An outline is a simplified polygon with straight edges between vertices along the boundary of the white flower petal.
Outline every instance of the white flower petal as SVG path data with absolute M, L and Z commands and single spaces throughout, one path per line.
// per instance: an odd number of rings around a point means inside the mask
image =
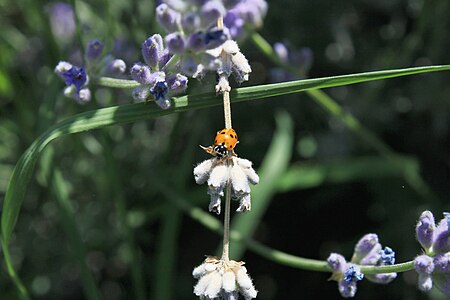
M 205 274 L 207 270 L 206 269 L 206 264 L 201 264 L 201 265 L 195 268 L 194 269 L 192 273 L 193 277 L 195 278 L 199 278 Z
M 252 162 L 246 159 L 241 159 L 237 158 L 236 160 L 237 164 L 238 164 L 242 167 L 243 171 L 246 175 L 250 183 L 254 184 L 258 184 L 259 182 L 259 177 L 252 167 Z
M 236 275 L 237 282 L 240 288 L 245 289 L 249 289 L 253 287 L 253 285 L 252 281 L 250 277 L 247 273 L 247 270 L 243 265 L 238 271 Z
M 238 164 L 235 164 L 231 169 L 230 176 L 232 187 L 235 192 L 235 194 L 239 195 L 241 194 L 250 193 L 250 187 L 246 175 L 242 169 Z
M 201 277 L 196 285 L 195 284 L 194 290 L 194 294 L 198 296 L 203 296 L 209 284 L 210 280 L 210 276 L 212 273 L 206 275 Z
M 228 171 L 227 166 L 223 165 L 224 164 L 220 164 L 215 166 L 212 170 L 208 180 L 208 185 L 213 188 L 219 189 L 219 188 L 224 186 L 228 178 Z
M 221 201 L 220 194 L 212 193 L 211 192 L 211 197 L 209 207 L 209 211 L 211 212 L 215 212 L 216 214 L 220 214 L 221 208 Z M 223 191 L 222 194 L 223 196 Z M 209 192 L 208 193 L 209 195 Z
M 222 285 L 223 288 L 225 292 L 232 292 L 236 290 L 236 277 L 233 271 L 228 271 L 224 273 L 222 280 L 223 280 Z
M 222 287 L 222 276 L 216 271 L 209 274 L 210 276 L 209 282 L 204 294 L 206 296 L 210 298 L 214 298 L 218 297 Z
M 239 212 L 243 212 L 250 211 L 251 209 L 251 199 L 250 194 L 246 194 L 242 196 L 240 201 L 240 205 L 236 211 Z
M 197 184 L 202 184 L 206 182 L 207 181 L 213 165 L 213 159 L 208 159 L 197 165 L 194 169 L 194 177 Z
M 228 40 L 224 42 L 222 46 L 223 51 L 228 54 L 233 55 L 239 52 L 240 51 L 239 48 L 238 43 L 233 40 Z
M 204 267 L 207 272 L 212 272 L 212 271 L 216 270 L 217 267 L 216 264 L 210 263 L 204 263 Z

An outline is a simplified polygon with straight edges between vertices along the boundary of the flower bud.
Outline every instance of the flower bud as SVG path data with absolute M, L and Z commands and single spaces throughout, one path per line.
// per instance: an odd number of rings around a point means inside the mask
M 149 84 L 151 81 L 151 72 L 150 68 L 146 65 L 141 63 L 135 63 L 130 70 L 130 75 L 132 79 L 142 84 Z
M 92 61 L 97 60 L 100 56 L 103 50 L 104 46 L 98 39 L 96 39 L 89 42 L 86 48 L 86 58 L 88 61 Z
M 179 30 L 178 26 L 179 26 L 181 15 L 176 11 L 171 8 L 167 5 L 167 4 L 163 3 L 156 8 L 156 14 L 158 22 L 169 32 L 171 32 Z
M 418 222 L 417 221 L 416 230 L 416 235 L 417 239 L 422 246 L 426 251 L 430 251 L 429 250 L 432 245 L 434 239 L 435 229 L 435 222 L 433 214 L 429 211 L 424 211 L 421 215 Z
M 444 217 L 439 223 L 435 231 L 435 235 L 434 236 L 435 238 L 432 247 L 433 252 L 438 253 L 450 252 L 450 239 L 449 224 L 448 217 Z
M 414 259 L 414 266 L 417 273 L 421 274 L 425 274 L 429 275 L 430 274 L 434 271 L 434 267 L 433 258 L 432 258 L 427 255 L 420 255 Z
M 142 54 L 145 61 L 147 65 L 148 65 L 153 69 L 158 69 L 160 59 L 163 53 L 163 41 L 161 35 L 157 34 L 155 34 L 146 39 L 142 45 Z
M 359 263 L 362 259 L 370 253 L 377 244 L 379 244 L 378 236 L 375 234 L 366 234 L 361 238 L 355 246 L 353 257 L 352 257 L 351 261 L 355 263 Z
M 179 54 L 184 52 L 185 48 L 185 43 L 181 33 L 177 32 L 175 32 L 167 35 L 165 39 L 169 52 L 175 54 Z

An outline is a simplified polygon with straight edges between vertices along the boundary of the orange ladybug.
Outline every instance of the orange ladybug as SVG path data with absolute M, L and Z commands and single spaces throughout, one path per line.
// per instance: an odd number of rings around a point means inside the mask
M 225 128 L 225 129 L 218 131 L 214 141 L 214 145 L 209 147 L 202 147 L 206 152 L 219 158 L 227 157 L 228 151 L 232 151 L 233 156 L 234 154 L 234 149 L 237 143 L 239 142 L 237 134 L 235 130 L 231 128 Z

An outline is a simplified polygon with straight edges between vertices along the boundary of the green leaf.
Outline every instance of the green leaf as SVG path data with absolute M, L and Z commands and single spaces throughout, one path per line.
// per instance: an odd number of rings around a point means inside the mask
M 76 133 L 112 125 L 133 122 L 139 120 L 149 119 L 164 115 L 202 108 L 216 106 L 222 103 L 213 93 L 197 94 L 174 98 L 174 107 L 164 112 L 152 105 L 141 103 L 105 108 L 79 114 L 69 118 L 51 127 L 38 138 L 26 151 L 19 160 L 13 172 L 4 201 L 2 215 L 2 238 L 7 245 L 17 220 L 27 186 L 38 158 L 45 146 L 53 140 L 64 135 Z M 238 102 L 259 99 L 304 91 L 382 79 L 438 71 L 450 70 L 450 65 L 444 65 L 372 72 L 312 79 L 294 81 L 282 83 L 256 86 L 236 89 L 231 94 L 232 102 Z

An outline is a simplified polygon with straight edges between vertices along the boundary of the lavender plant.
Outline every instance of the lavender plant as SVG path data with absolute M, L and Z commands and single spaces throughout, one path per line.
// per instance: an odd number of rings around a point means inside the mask
M 212 145 L 203 149 L 208 158 L 194 167 L 194 179 L 197 184 L 207 184 L 206 198 L 210 197 L 209 212 L 220 215 L 224 199 L 224 217 L 223 226 L 208 214 L 185 201 L 178 201 L 179 195 L 159 179 L 150 180 L 153 187 L 159 187 L 161 191 L 179 210 L 183 210 L 194 219 L 223 236 L 221 257 L 210 255 L 191 272 L 196 281 L 192 292 L 201 299 L 255 299 L 259 293 L 245 265 L 253 267 L 251 259 L 246 263 L 230 251 L 230 244 L 235 241 L 237 246 L 244 244 L 257 253 L 274 262 L 305 270 L 331 273 L 330 279 L 337 282 L 339 292 L 343 298 L 355 297 L 357 290 L 357 283 L 365 279 L 378 284 L 389 284 L 402 272 L 414 270 L 418 273 L 418 288 L 423 291 L 430 291 L 435 284 L 445 295 L 450 295 L 449 280 L 450 238 L 448 213 L 436 226 L 432 212 L 423 212 L 416 226 L 416 236 L 425 252 L 411 261 L 396 264 L 396 253 L 389 247 L 382 247 L 376 233 L 366 234 L 356 243 L 352 257 L 348 262 L 343 255 L 333 252 L 324 260 L 309 259 L 272 249 L 252 239 L 252 226 L 235 231 L 231 225 L 231 200 L 239 201 L 237 221 L 246 215 L 258 220 L 264 211 L 262 207 L 279 186 L 282 178 L 289 175 L 286 170 L 275 172 L 277 167 L 281 170 L 280 151 L 274 151 L 266 163 L 274 168 L 264 166 L 256 172 L 251 161 L 240 157 L 234 150 L 238 142 L 237 136 L 228 133 L 232 128 L 231 103 L 306 91 L 318 103 L 391 161 L 397 162 L 396 154 L 388 147 L 364 128 L 353 116 L 343 111 L 339 105 L 318 89 L 428 72 L 449 70 L 450 66 L 430 66 L 292 81 L 286 81 L 305 77 L 311 65 L 313 53 L 307 48 L 292 52 L 282 44 L 276 44 L 272 47 L 254 31 L 262 26 L 268 7 L 264 0 L 220 1 L 186 1 L 168 0 L 158 2 L 154 16 L 165 33 L 153 33 L 141 43 L 142 62 L 135 62 L 127 72 L 125 61 L 104 53 L 104 44 L 96 39 L 89 42 L 84 52 L 83 65 L 75 65 L 66 61 L 60 61 L 53 71 L 65 82 L 64 95 L 82 104 L 95 98 L 91 90 L 96 86 L 131 89 L 131 97 L 135 103 L 98 109 L 70 117 L 48 128 L 30 147 L 19 160 L 13 173 L 4 199 L 1 224 L 3 254 L 8 272 L 23 299 L 29 299 L 28 282 L 23 284 L 13 263 L 14 249 L 10 245 L 26 190 L 39 156 L 50 142 L 62 136 L 195 109 L 223 105 L 225 133 L 219 132 Z M 234 88 L 230 82 L 231 75 L 238 85 L 248 81 L 252 73 L 251 65 L 239 47 L 249 37 L 262 53 L 268 55 L 277 65 L 272 74 L 281 83 L 240 88 Z M 82 239 L 76 232 L 75 217 L 68 200 L 68 188 L 59 169 L 51 166 L 46 184 L 51 184 L 66 221 L 66 229 L 75 249 L 83 249 Z M 139 254 L 128 222 L 124 197 L 117 203 L 120 222 L 125 234 L 127 248 L 134 260 Z M 83 285 L 88 299 L 99 299 L 101 294 L 87 268 L 83 250 L 79 250 L 79 263 L 84 280 Z M 210 93 L 184 95 L 188 90 L 188 84 L 195 80 L 207 87 L 209 83 L 205 78 L 208 71 L 217 77 L 216 85 L 209 85 Z M 145 299 L 139 267 L 136 259 L 133 268 L 133 282 L 137 299 Z M 416 169 L 415 176 L 406 177 L 407 182 L 421 187 L 421 178 Z M 105 150 L 108 165 L 114 164 L 113 154 Z M 258 207 L 252 211 L 252 199 Z M 69 21 L 66 30 L 73 30 Z M 222 102 L 217 99 L 217 94 L 222 96 Z M 147 104 L 152 100 L 157 106 Z M 127 73 L 131 79 L 123 79 Z M 66 12 L 69 7 L 61 6 Z M 59 22 L 55 17 L 51 22 Z

